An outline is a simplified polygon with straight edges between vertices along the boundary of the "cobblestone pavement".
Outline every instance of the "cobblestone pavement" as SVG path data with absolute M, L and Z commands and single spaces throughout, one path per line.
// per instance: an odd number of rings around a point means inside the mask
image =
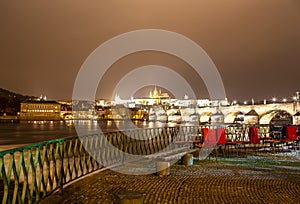
M 300 203 L 300 167 L 296 165 L 289 166 L 279 165 L 243 165 L 235 163 L 221 162 L 202 162 L 189 167 L 178 165 L 173 165 L 171 169 L 171 174 L 162 178 L 154 174 L 144 175 L 130 175 L 122 174 L 109 170 L 94 174 L 89 176 L 66 187 L 62 196 L 55 192 L 40 203 L 44 204 L 61 203 L 115 203 L 115 199 L 112 192 L 121 189 L 136 191 L 144 193 L 144 203 L 152 203 L 156 204 L 161 203 L 239 203 Z

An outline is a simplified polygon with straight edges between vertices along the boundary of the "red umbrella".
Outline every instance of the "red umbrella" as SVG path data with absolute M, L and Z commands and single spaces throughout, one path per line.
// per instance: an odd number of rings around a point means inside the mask
M 250 143 L 254 144 L 258 144 L 260 141 L 258 134 L 257 128 L 256 126 L 253 126 L 249 127 L 249 135 Z
M 226 136 L 225 129 L 223 128 L 219 128 L 217 129 L 218 139 L 218 145 L 224 145 L 226 142 Z
M 292 125 L 294 126 L 286 126 L 286 140 L 291 141 L 291 140 L 295 140 L 297 137 L 296 130 L 296 126 Z

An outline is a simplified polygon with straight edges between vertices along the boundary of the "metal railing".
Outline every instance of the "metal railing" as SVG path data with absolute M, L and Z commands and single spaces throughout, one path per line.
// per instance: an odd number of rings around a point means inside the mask
M 57 190 L 63 191 L 63 185 L 81 177 L 104 167 L 119 164 L 127 160 L 134 159 L 134 155 L 148 155 L 162 150 L 173 145 L 177 137 L 183 137 L 198 131 L 198 127 L 166 127 L 162 128 L 153 128 L 130 130 L 113 132 L 102 134 L 57 139 L 0 152 L 0 197 L 2 197 L 2 203 L 36 203 L 44 197 Z M 110 148 L 111 145 L 117 148 Z
M 6 151 L 0 153 L 0 170 L 1 186 L 0 190 L 4 189 L 0 193 L 3 196 L 2 203 L 24 203 L 26 202 L 31 203 L 39 200 L 49 192 L 59 188 L 63 178 L 63 166 L 64 144 L 64 139 L 57 139 L 24 147 Z

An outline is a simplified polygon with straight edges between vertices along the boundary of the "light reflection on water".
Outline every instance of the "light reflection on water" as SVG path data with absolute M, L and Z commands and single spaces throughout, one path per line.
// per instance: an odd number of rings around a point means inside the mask
M 138 127 L 140 128 L 155 127 L 163 127 L 167 124 L 158 122 L 136 121 L 102 121 L 80 120 L 77 121 L 32 121 L 28 122 L 23 121 L 19 123 L 0 123 L 0 149 L 2 149 L 8 145 L 29 144 L 36 143 L 59 138 L 68 137 L 86 134 L 91 134 L 98 133 L 99 126 L 103 132 L 131 129 Z M 74 123 L 76 123 L 76 128 L 77 126 L 82 134 L 76 132 Z

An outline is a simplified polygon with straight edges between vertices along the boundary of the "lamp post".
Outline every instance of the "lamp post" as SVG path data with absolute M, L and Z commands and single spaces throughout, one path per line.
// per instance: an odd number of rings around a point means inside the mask
M 297 90 L 296 95 L 294 98 L 295 99 L 294 102 L 294 111 L 296 112 L 298 109 L 300 97 L 300 92 L 298 91 Z
M 297 108 L 299 100 L 299 92 L 296 92 L 296 96 L 293 96 L 293 111 L 296 112 L 297 112 Z

